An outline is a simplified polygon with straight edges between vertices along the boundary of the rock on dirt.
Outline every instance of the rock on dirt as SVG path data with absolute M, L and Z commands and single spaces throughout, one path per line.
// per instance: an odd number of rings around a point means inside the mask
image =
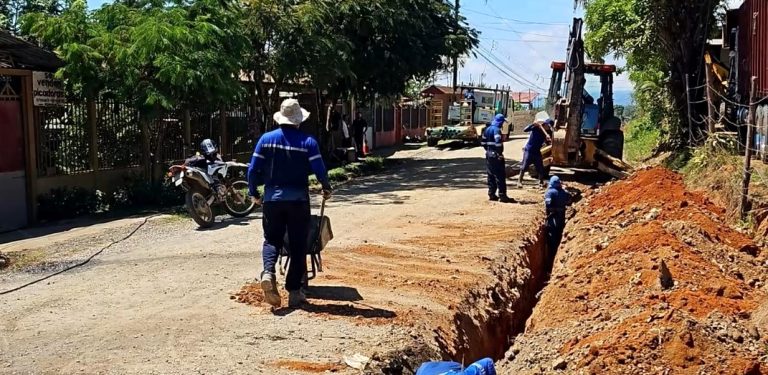
M 516 354 L 509 353 L 499 365 L 499 374 L 518 374 L 555 373 L 564 365 L 586 374 L 617 374 L 654 373 L 677 374 L 699 373 L 760 374 L 766 371 L 768 340 L 761 341 L 755 326 L 761 323 L 755 316 L 768 316 L 768 301 L 765 290 L 750 286 L 748 280 L 763 279 L 765 270 L 754 264 L 762 264 L 765 256 L 751 239 L 723 224 L 725 212 L 700 193 L 687 191 L 680 176 L 663 168 L 653 168 L 638 172 L 627 180 L 608 185 L 599 192 L 589 193 L 577 207 L 578 213 L 568 226 L 569 240 L 559 249 L 551 278 L 526 325 L 525 333 L 515 338 Z M 674 276 L 674 288 L 659 289 L 659 281 L 669 287 Z M 642 211 L 646 220 L 632 220 Z M 612 222 L 627 222 L 625 229 Z

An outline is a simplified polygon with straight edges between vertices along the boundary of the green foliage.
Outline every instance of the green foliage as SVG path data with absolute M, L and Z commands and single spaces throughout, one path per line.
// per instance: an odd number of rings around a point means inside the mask
M 26 14 L 35 13 L 49 14 L 54 15 L 60 13 L 62 8 L 61 1 L 57 0 L 0 0 L 0 28 L 7 30 L 14 34 L 20 33 L 20 21 Z
M 65 187 L 52 190 L 49 194 L 38 197 L 38 214 L 41 220 L 56 220 L 94 213 L 104 208 L 105 204 L 104 194 L 99 191 L 94 192 L 83 188 L 69 188 Z
M 630 162 L 641 162 L 646 160 L 652 156 L 661 139 L 661 130 L 659 124 L 652 121 L 650 116 L 646 115 L 631 121 L 626 127 L 625 150 L 625 157 Z
M 688 74 L 695 80 L 700 72 L 701 54 L 720 2 L 716 1 L 703 2 L 695 0 L 585 0 L 586 14 L 585 20 L 588 30 L 585 43 L 588 54 L 596 61 L 610 54 L 626 58 L 631 80 L 635 83 L 637 104 L 641 113 L 662 106 L 666 127 L 663 133 L 673 147 L 682 147 L 686 138 L 681 120 L 688 114 L 684 112 L 686 99 L 685 78 Z

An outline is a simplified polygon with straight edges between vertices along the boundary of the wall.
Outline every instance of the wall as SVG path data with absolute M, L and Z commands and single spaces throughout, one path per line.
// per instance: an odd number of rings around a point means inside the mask
M 106 170 L 69 175 L 64 175 L 48 177 L 41 177 L 37 179 L 37 191 L 38 195 L 43 195 L 47 194 L 53 189 L 66 187 L 71 188 L 78 187 L 90 190 L 100 190 L 109 193 L 113 192 L 118 188 L 124 185 L 127 179 L 140 177 L 144 169 L 140 167 L 122 169 Z
M 740 9 L 739 20 L 739 62 L 740 66 L 739 79 L 740 92 L 747 98 L 749 94 L 751 77 L 756 75 L 757 79 L 756 85 L 758 97 L 768 96 L 768 0 L 746 0 Z

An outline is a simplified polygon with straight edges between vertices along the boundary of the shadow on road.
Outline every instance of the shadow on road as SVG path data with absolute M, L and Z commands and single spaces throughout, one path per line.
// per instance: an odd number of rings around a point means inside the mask
M 232 217 L 228 215 L 222 216 L 217 217 L 221 219 L 215 223 L 212 228 L 197 228 L 196 231 L 215 231 L 225 229 L 231 226 L 247 226 L 252 221 L 261 220 L 262 216 L 261 212 L 258 212 L 243 218 L 238 218 Z
M 309 286 L 307 293 L 307 297 L 314 299 L 319 299 L 329 301 L 336 301 L 353 302 L 362 301 L 363 298 L 356 288 L 341 286 Z
M 314 314 L 322 314 L 343 317 L 347 317 L 369 319 L 393 319 L 398 316 L 395 312 L 388 310 L 369 306 L 357 303 L 355 304 L 306 304 L 301 310 Z M 273 311 L 276 316 L 287 316 L 298 309 L 289 308 L 281 308 Z

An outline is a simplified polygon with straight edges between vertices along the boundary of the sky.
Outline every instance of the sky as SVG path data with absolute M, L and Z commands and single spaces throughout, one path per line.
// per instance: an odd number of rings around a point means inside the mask
M 551 75 L 551 61 L 565 61 L 569 31 L 574 17 L 583 17 L 583 9 L 574 9 L 574 0 L 461 0 L 461 11 L 471 26 L 480 31 L 480 45 L 475 56 L 468 57 L 460 70 L 459 82 L 478 84 L 481 80 L 485 84 L 492 87 L 498 85 L 511 86 L 513 90 L 526 91 L 530 90 L 543 94 L 547 92 Z M 629 103 L 632 86 L 626 75 L 619 75 L 615 78 L 614 89 L 618 105 Z M 588 78 L 587 89 L 595 97 L 599 96 L 599 80 Z M 449 84 L 451 79 L 450 74 L 444 74 L 437 77 L 437 84 Z M 616 61 L 609 56 L 606 61 L 620 66 L 624 64 L 623 60 Z

